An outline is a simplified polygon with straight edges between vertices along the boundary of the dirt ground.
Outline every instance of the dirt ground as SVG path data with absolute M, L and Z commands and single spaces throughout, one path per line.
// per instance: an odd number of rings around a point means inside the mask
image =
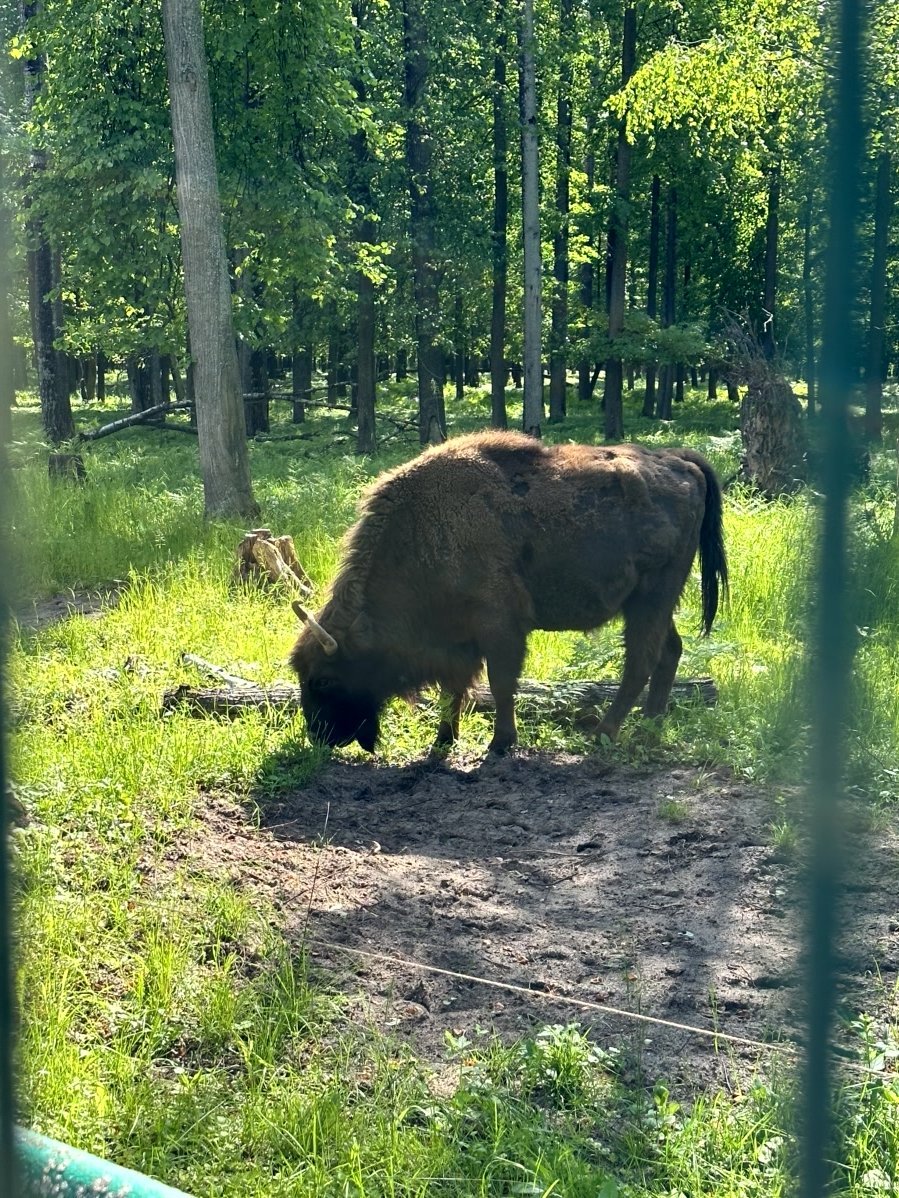
M 714 1041 L 682 1029 L 645 1024 L 572 1004 L 570 998 L 756 1040 L 794 1041 L 801 1033 L 798 948 L 801 920 L 801 872 L 795 857 L 775 848 L 771 823 L 781 817 L 770 796 L 722 772 L 689 768 L 642 772 L 610 765 L 601 758 L 521 750 L 508 758 L 396 766 L 335 759 L 304 789 L 262 810 L 261 821 L 229 800 L 211 797 L 195 840 L 182 848 L 182 862 L 225 876 L 275 902 L 287 933 L 352 994 L 354 1015 L 406 1039 L 436 1067 L 446 1057 L 445 1031 L 473 1036 L 480 1027 L 514 1038 L 548 1023 L 579 1021 L 604 1048 L 616 1048 L 647 1082 L 659 1077 L 678 1087 L 728 1083 L 773 1058 L 768 1051 Z M 840 990 L 844 1014 L 879 1004 L 895 982 L 899 962 L 899 921 L 896 917 L 897 869 L 894 837 L 865 830 L 862 820 L 846 840 L 849 879 L 841 921 Z M 461 978 L 346 951 L 350 947 L 470 976 Z M 472 976 L 523 988 L 524 992 L 473 981 Z

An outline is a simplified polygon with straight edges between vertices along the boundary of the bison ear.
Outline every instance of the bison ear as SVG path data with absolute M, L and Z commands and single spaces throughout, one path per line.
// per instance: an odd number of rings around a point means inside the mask
M 374 639 L 374 632 L 371 620 L 366 613 L 362 612 L 356 618 L 350 626 L 349 633 L 358 649 L 364 651 L 373 647 Z

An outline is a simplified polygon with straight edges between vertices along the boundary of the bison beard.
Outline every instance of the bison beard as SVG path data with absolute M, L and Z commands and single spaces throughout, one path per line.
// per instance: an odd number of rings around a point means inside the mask
M 710 465 L 698 453 L 686 449 L 649 451 L 638 447 L 547 446 L 521 434 L 491 432 L 452 440 L 379 479 L 370 490 L 346 542 L 343 563 L 318 618 L 295 606 L 305 624 L 290 658 L 301 680 L 302 705 L 312 739 L 333 747 L 356 741 L 369 752 L 376 746 L 381 708 L 388 699 L 436 682 L 444 692 L 438 746 L 456 740 L 464 696 L 485 663 L 497 710 L 491 749 L 500 752 L 516 743 L 514 697 L 530 630 L 589 630 L 624 615 L 625 663 L 621 685 L 597 730 L 613 738 L 648 682 L 645 714 L 656 717 L 665 711 L 682 648 L 672 615 L 699 551 L 704 632 L 710 630 L 727 577 L 720 487 Z

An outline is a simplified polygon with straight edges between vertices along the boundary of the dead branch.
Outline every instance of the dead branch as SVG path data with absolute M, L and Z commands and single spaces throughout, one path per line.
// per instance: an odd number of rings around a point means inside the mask
M 84 441 L 92 441 L 110 435 L 128 427 L 153 420 L 158 417 L 176 411 L 189 409 L 191 405 L 185 402 L 160 404 L 118 419 L 96 429 L 77 433 L 74 439 L 76 443 Z
M 244 688 L 256 686 L 251 680 L 232 674 L 211 662 L 197 655 L 190 653 L 184 653 L 181 658 L 182 662 L 193 666 L 202 672 L 207 674 L 234 687 Z

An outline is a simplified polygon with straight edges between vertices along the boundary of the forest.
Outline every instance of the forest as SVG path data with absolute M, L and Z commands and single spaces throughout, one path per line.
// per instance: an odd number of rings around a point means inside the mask
M 894 150 L 899 114 L 899 4 L 648 0 L 310 0 L 0 1 L 0 441 L 6 598 L 12 614 L 5 652 L 18 1124 L 196 1195 L 558 1195 L 573 1198 L 796 1193 L 889 1194 L 899 1186 L 899 919 L 899 277 Z M 294 610 L 321 612 L 362 497 L 381 474 L 465 433 L 515 428 L 547 444 L 698 449 L 720 479 L 730 584 L 708 636 L 699 634 L 707 605 L 697 561 L 675 614 L 684 646 L 667 716 L 628 715 L 614 744 L 597 718 L 626 664 L 621 630 L 531 632 L 517 702 L 519 747 L 487 754 L 495 701 L 485 683 L 469 692 L 454 745 L 430 749 L 444 709 L 428 688 L 387 702 L 375 750 L 324 747 L 310 735 L 288 660 L 300 629 Z M 809 1189 L 806 963 L 821 816 L 814 791 L 832 786 L 839 813 L 833 975 L 818 1189 Z M 845 543 L 846 579 L 818 570 L 836 492 Z M 845 91 L 846 10 L 862 17 L 857 91 Z M 813 763 L 830 726 L 835 777 Z M 830 694 L 826 645 L 844 672 Z

